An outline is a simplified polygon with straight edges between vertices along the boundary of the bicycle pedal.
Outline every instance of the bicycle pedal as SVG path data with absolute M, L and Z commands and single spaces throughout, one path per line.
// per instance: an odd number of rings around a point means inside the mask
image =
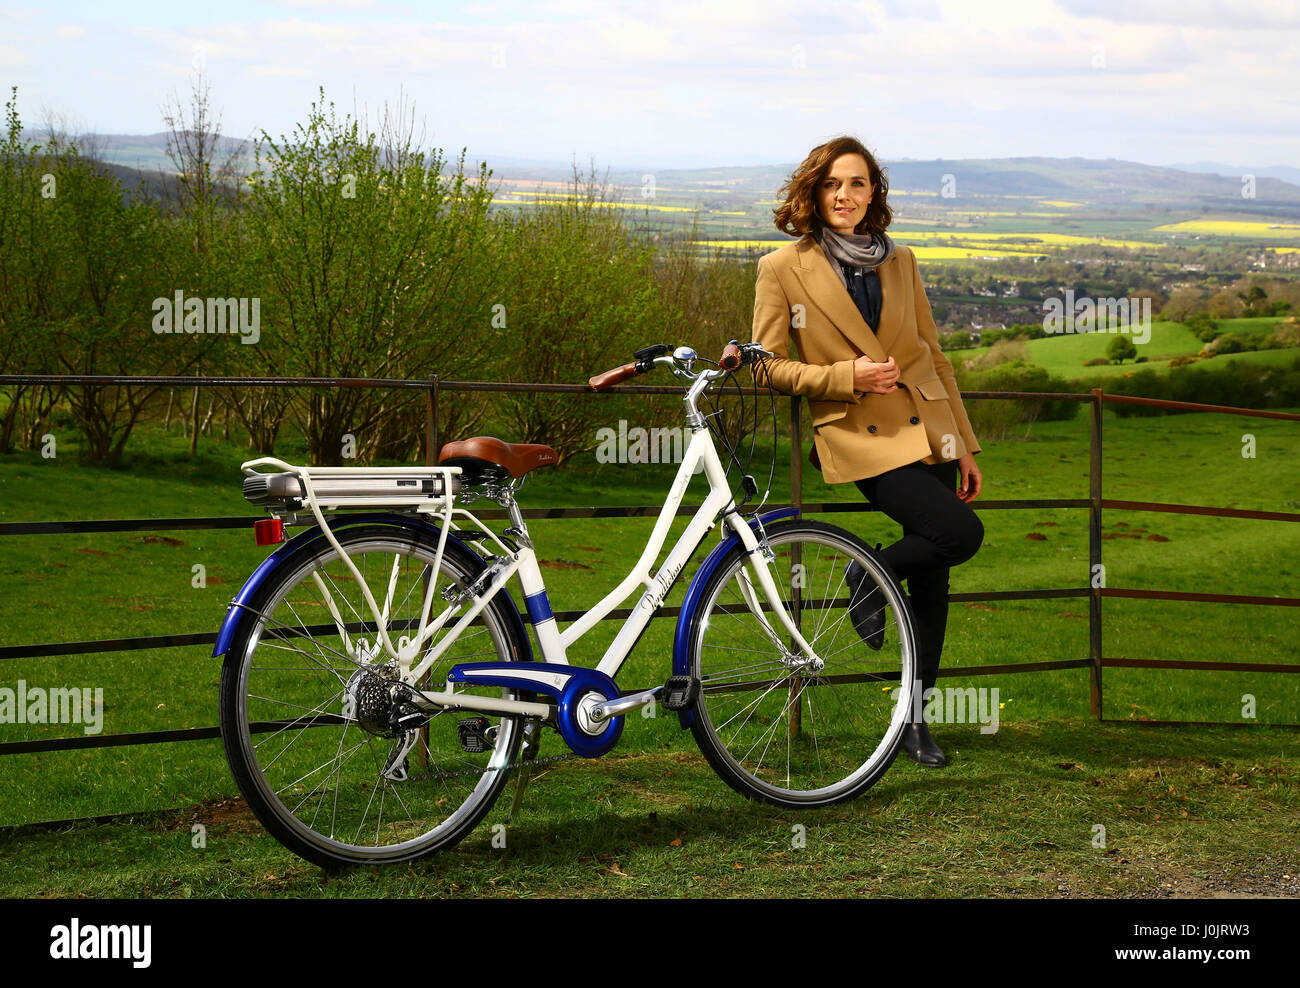
M 693 708 L 698 698 L 700 686 L 700 679 L 690 676 L 673 676 L 668 678 L 658 700 L 667 711 L 683 711 Z
M 482 716 L 464 719 L 458 722 L 457 730 L 461 747 L 467 753 L 483 753 L 491 750 L 494 746 L 492 742 L 486 735 L 488 720 Z

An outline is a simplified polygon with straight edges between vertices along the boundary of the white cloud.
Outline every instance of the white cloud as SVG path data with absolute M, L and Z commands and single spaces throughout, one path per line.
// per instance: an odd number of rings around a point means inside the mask
M 339 101 L 381 104 L 404 88 L 448 143 L 513 148 L 518 156 L 609 154 L 780 156 L 799 156 L 807 138 L 852 130 L 887 157 L 1073 153 L 1139 158 L 1171 137 L 1180 143 L 1167 160 L 1212 156 L 1214 139 L 1239 127 L 1268 141 L 1270 160 L 1294 159 L 1299 152 L 1293 65 L 1300 61 L 1300 32 L 1245 29 L 1266 9 L 1257 3 L 1220 8 L 1195 0 L 1179 4 L 1068 0 L 1002 0 L 997 7 L 965 0 L 920 4 L 891 0 L 813 6 L 806 0 L 667 0 L 597 4 L 575 0 L 537 0 L 529 5 L 483 0 L 470 4 L 380 5 L 353 16 L 358 0 L 283 0 L 267 20 L 240 19 L 192 24 L 183 12 L 164 20 L 129 15 L 88 29 L 98 42 L 83 64 L 71 65 L 54 17 L 18 22 L 4 10 L 0 67 L 13 66 L 25 98 L 98 117 L 145 116 L 192 73 L 194 45 L 203 44 L 212 91 L 233 130 L 285 130 L 300 118 L 318 83 Z M 1105 51 L 1105 69 L 1092 67 L 1097 48 Z M 97 77 L 114 79 L 112 87 L 87 85 Z M 1269 9 L 1292 9 L 1299 0 L 1285 0 Z
M 1198 27 L 1217 30 L 1262 29 L 1300 30 L 1300 3 L 1295 0 L 1235 0 L 1230 4 L 1215 0 L 1146 0 L 1142 3 L 1135 3 L 1130 0 L 1058 0 L 1063 10 L 1079 18 L 1094 18 L 1116 23 L 1161 24 Z
M 372 8 L 376 5 L 376 0 L 273 0 L 276 4 L 289 7 L 310 9 L 329 10 L 346 10 Z

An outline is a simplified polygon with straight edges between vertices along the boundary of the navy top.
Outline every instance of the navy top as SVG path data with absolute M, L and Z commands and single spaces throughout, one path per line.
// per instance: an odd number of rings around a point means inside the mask
M 865 273 L 860 269 L 841 264 L 847 283 L 847 287 L 863 318 L 874 333 L 878 324 L 882 303 L 882 293 L 878 274 L 875 268 Z

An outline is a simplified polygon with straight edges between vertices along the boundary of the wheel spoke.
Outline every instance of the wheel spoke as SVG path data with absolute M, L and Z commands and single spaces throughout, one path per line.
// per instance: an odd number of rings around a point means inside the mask
M 776 555 L 770 566 L 783 602 L 822 666 L 814 671 L 791 641 L 773 640 L 769 628 L 782 628 L 780 616 L 760 591 L 752 609 L 746 593 L 760 584 L 751 566 L 763 564 L 737 550 L 723 560 L 700 602 L 700 618 L 692 618 L 691 668 L 702 684 L 693 730 L 714 767 L 739 791 L 785 805 L 821 804 L 852 797 L 875 782 L 892 759 L 902 721 L 887 693 L 911 673 L 916 656 L 910 623 L 900 621 L 907 598 L 877 557 L 850 534 L 818 522 L 792 521 L 769 527 L 769 545 Z M 859 636 L 850 617 L 851 606 L 869 598 L 886 609 L 886 642 L 874 651 Z M 867 576 L 852 596 L 846 589 L 849 562 L 856 562 Z M 790 576 L 802 574 L 798 587 Z M 791 609 L 798 598 L 799 616 Z
M 389 737 L 389 708 L 403 696 L 398 667 L 382 653 L 358 656 L 354 649 L 358 634 L 381 641 L 377 617 L 395 645 L 399 635 L 416 635 L 426 587 L 467 586 L 483 565 L 467 552 L 448 552 L 438 573 L 431 571 L 436 548 L 428 536 L 410 537 L 390 529 L 357 526 L 336 535 L 355 563 L 362 584 L 346 570 L 332 546 L 284 563 L 245 620 L 249 627 L 229 653 L 223 679 L 222 722 L 237 781 L 253 810 L 290 849 L 322 863 L 356 863 L 406 860 L 456 842 L 475 826 L 502 790 L 507 773 L 494 767 L 511 763 L 522 735 L 522 718 L 491 716 L 497 746 L 477 755 L 462 750 L 456 713 L 447 710 L 430 717 L 404 756 L 405 781 L 384 777 L 385 765 L 400 752 L 401 737 Z M 494 603 L 454 641 L 428 676 L 467 661 L 513 661 L 518 650 L 502 604 Z M 381 605 L 381 614 L 364 619 L 366 588 Z M 515 696 L 510 690 L 482 687 L 486 696 Z M 423 691 L 431 678 L 408 684 Z

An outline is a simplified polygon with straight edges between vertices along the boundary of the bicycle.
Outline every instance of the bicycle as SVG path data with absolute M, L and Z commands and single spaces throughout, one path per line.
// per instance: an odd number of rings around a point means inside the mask
M 269 456 L 243 463 L 245 499 L 271 513 L 256 525 L 259 543 L 279 545 L 246 582 L 228 608 L 213 655 L 224 655 L 220 692 L 222 746 L 242 795 L 267 830 L 296 854 L 325 866 L 406 861 L 452 846 L 482 822 L 515 772 L 514 817 L 537 759 L 544 727 L 558 732 L 571 756 L 599 757 L 618 743 L 626 715 L 653 702 L 678 715 L 719 777 L 744 796 L 786 807 L 821 807 L 857 797 L 881 778 L 896 755 L 915 694 L 915 632 L 906 598 L 888 565 L 862 540 L 841 528 L 799 518 L 795 509 L 740 512 L 758 487 L 748 474 L 738 503 L 699 400 L 744 365 L 759 379 L 767 351 L 733 341 L 712 368 L 688 347 L 653 346 L 637 352 L 634 361 L 590 380 L 597 391 L 663 365 L 684 381 L 688 438 L 679 468 L 640 558 L 616 588 L 561 631 L 556 622 L 516 493 L 528 472 L 556 461 L 552 449 L 483 437 L 447 444 L 436 467 L 336 468 L 294 466 Z M 688 585 L 674 634 L 672 667 L 663 684 L 624 695 L 615 683 L 621 666 L 715 525 L 721 534 Z M 569 664 L 569 649 L 639 588 L 640 596 L 595 668 Z M 709 491 L 661 563 L 655 566 L 698 463 Z M 498 535 L 463 506 L 480 498 L 505 507 L 511 524 Z M 849 608 L 884 609 L 884 643 L 855 632 Z M 523 618 L 505 584 L 517 577 L 541 655 L 535 659 Z M 315 524 L 286 542 L 283 529 L 301 515 Z M 857 590 L 844 595 L 850 563 Z

